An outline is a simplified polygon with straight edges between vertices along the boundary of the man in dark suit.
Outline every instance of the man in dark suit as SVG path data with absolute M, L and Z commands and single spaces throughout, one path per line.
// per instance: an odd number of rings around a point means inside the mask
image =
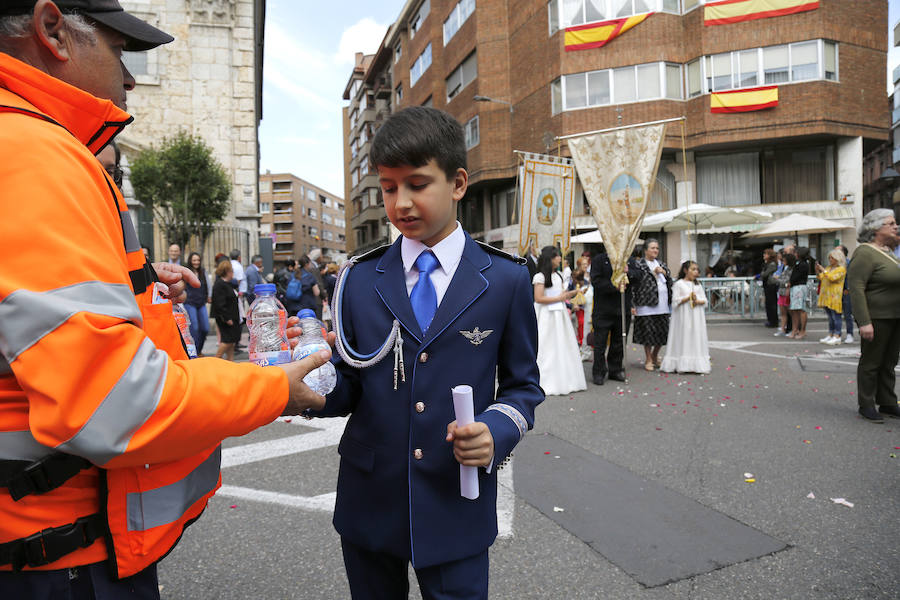
M 594 338 L 594 360 L 592 366 L 592 382 L 597 385 L 604 385 L 607 378 L 624 382 L 626 378 L 624 367 L 624 347 L 622 309 L 622 292 L 614 286 L 611 281 L 613 270 L 608 256 L 601 245 L 601 251 L 592 258 L 591 265 L 591 280 L 593 291 L 592 323 Z M 624 286 L 625 332 L 627 334 L 631 318 L 632 298 L 631 285 L 640 280 L 639 269 L 628 268 L 628 284 Z

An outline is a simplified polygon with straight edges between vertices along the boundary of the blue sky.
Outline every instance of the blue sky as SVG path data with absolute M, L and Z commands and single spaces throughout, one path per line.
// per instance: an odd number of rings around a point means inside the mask
M 299 2 L 295 0 L 268 0 L 267 5 L 264 76 L 263 117 L 259 131 L 262 171 L 289 172 L 343 198 L 343 149 L 341 113 L 343 90 L 352 72 L 355 52 L 373 53 L 381 42 L 389 24 L 396 19 L 404 5 L 404 0 L 334 0 L 330 2 Z M 893 47 L 893 26 L 900 17 L 900 0 L 889 0 L 888 35 L 889 45 L 887 85 L 892 90 L 891 72 L 900 62 L 900 48 Z
M 294 0 L 268 0 L 267 5 L 264 64 L 263 117 L 259 132 L 261 152 L 260 167 L 262 171 L 289 172 L 343 198 L 343 153 L 341 108 L 346 104 L 341 95 L 352 72 L 355 52 L 373 53 L 377 49 L 389 25 L 397 18 L 405 0 L 340 0 L 329 2 L 298 2 Z

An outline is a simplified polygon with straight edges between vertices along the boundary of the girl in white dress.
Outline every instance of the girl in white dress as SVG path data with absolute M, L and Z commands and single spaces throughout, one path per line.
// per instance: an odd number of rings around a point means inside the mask
M 556 247 L 548 246 L 543 248 L 537 264 L 538 270 L 533 279 L 534 300 L 538 329 L 538 347 L 537 362 L 540 374 L 540 384 L 546 395 L 561 395 L 586 389 L 586 383 L 580 354 L 572 324 L 568 314 L 565 302 L 575 296 L 577 290 L 564 291 L 562 275 L 557 271 L 562 261 L 560 254 Z
M 711 372 L 705 316 L 706 297 L 702 288 L 696 281 L 700 271 L 694 261 L 686 261 L 681 267 L 678 280 L 672 286 L 672 312 L 667 341 L 666 353 L 660 369 L 665 372 L 688 372 L 705 374 Z

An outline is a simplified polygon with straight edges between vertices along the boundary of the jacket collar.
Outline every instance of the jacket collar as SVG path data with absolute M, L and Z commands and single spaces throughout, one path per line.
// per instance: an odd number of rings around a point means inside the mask
M 493 264 L 490 255 L 479 247 L 466 232 L 463 253 L 455 274 L 427 331 L 424 335 L 413 313 L 406 286 L 402 257 L 400 237 L 394 242 L 381 258 L 376 266 L 376 272 L 380 274 L 376 281 L 375 286 L 377 292 L 393 315 L 421 344 L 429 342 L 439 335 L 469 306 L 488 288 L 488 281 L 481 273 Z
M 37 117 L 58 124 L 68 131 L 94 154 L 98 152 L 134 118 L 108 100 L 101 99 L 10 56 L 0 51 L 0 106 Z M 2 93 L 3 87 L 11 93 Z

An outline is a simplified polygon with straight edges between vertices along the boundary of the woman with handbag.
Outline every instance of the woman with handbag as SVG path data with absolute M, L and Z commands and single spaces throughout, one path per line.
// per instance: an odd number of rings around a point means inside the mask
M 651 238 L 646 241 L 644 248 L 644 258 L 636 262 L 642 275 L 634 293 L 635 317 L 632 341 L 645 347 L 645 370 L 650 371 L 660 367 L 659 351 L 667 342 L 669 327 L 672 280 L 669 269 L 659 258 L 659 242 Z

